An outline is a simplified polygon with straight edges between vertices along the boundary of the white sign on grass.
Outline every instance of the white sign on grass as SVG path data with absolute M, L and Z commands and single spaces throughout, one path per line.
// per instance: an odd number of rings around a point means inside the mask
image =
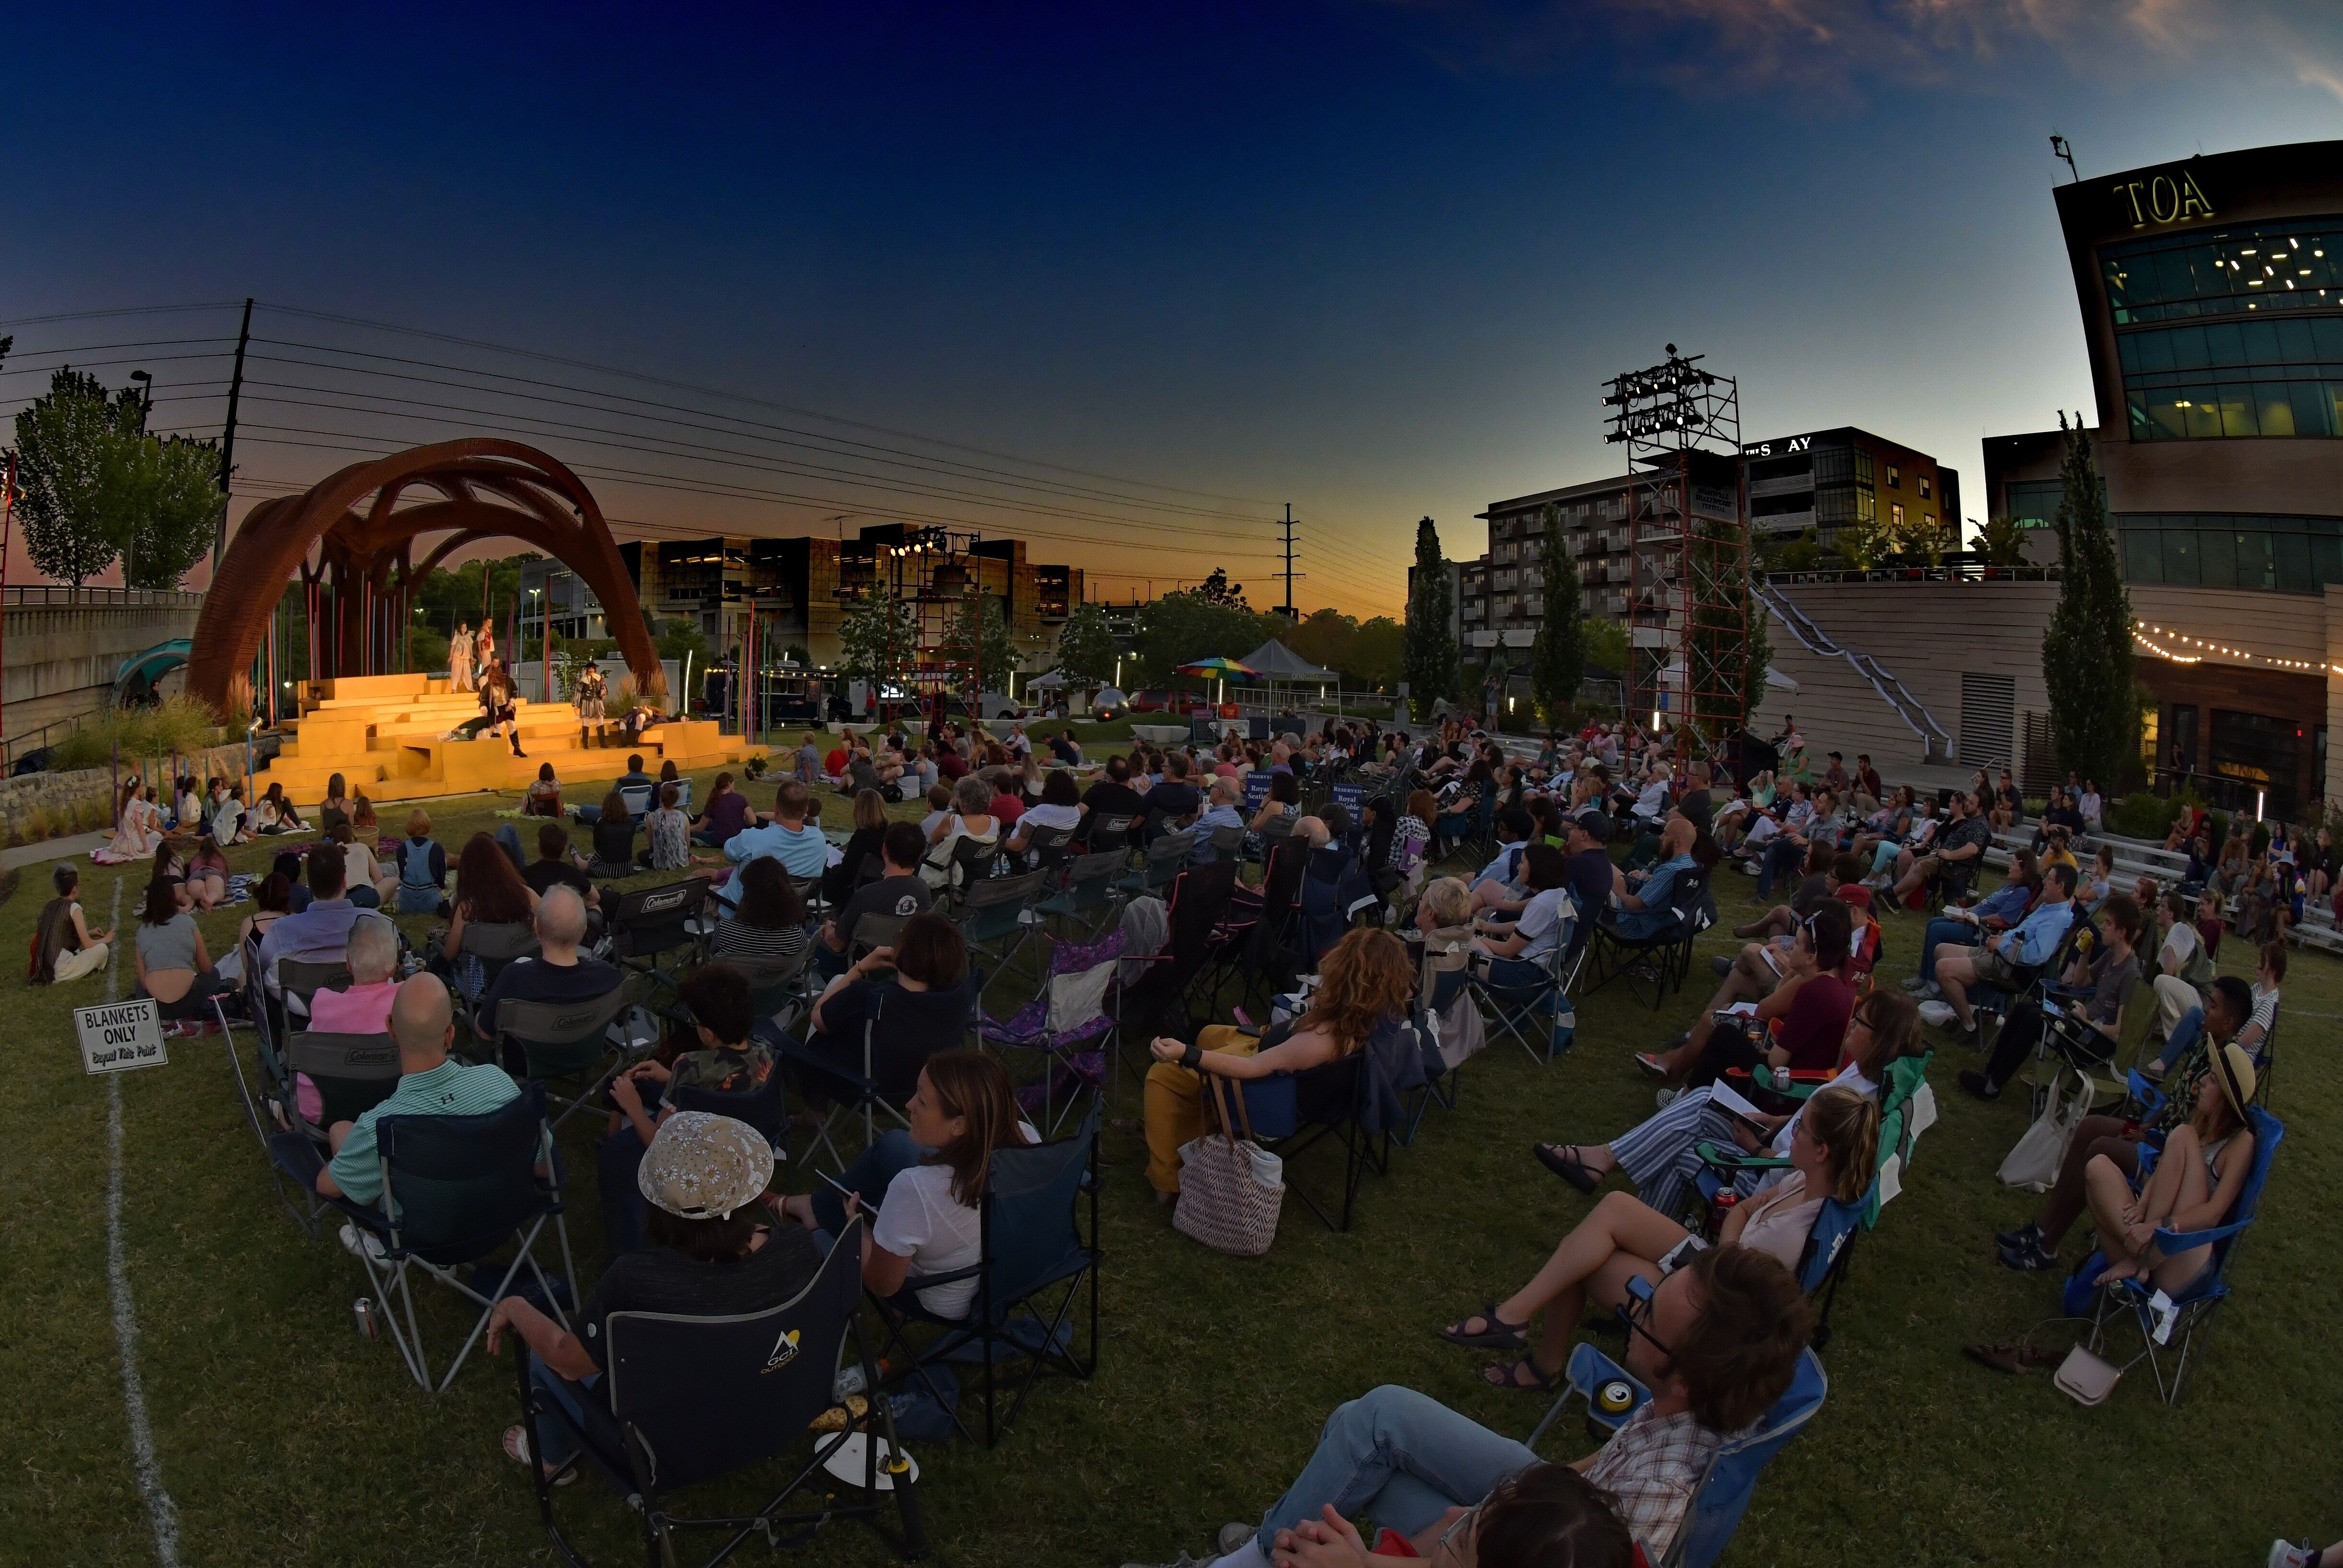
M 167 1058 L 160 1032 L 156 1001 L 149 997 L 75 1010 L 76 1032 L 87 1073 L 118 1071 L 166 1064 Z

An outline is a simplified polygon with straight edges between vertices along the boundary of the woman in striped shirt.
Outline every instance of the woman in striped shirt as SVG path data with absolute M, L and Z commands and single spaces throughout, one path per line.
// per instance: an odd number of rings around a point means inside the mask
M 795 960 L 809 944 L 808 915 L 802 900 L 777 858 L 762 857 L 749 861 L 739 872 L 741 890 L 739 905 L 725 916 L 709 938 L 709 958 L 733 960 L 747 966 L 777 966 Z

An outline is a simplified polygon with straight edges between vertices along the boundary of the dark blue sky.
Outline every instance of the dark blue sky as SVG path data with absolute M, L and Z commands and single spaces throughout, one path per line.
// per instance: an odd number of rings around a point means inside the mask
M 1303 520 L 1304 603 L 1393 610 L 1415 517 L 1435 515 L 1454 553 L 1473 554 L 1488 500 L 1614 471 L 1600 438 L 1600 380 L 1676 341 L 1740 377 L 1751 437 L 1852 421 L 1936 454 L 1976 483 L 1980 433 L 2042 427 L 2088 395 L 2079 330 L 2052 217 L 2047 132 L 2066 132 L 2087 175 L 2206 150 L 2343 135 L 2343 6 L 2111 0 L 1937 5 L 1923 27 L 1889 3 L 1745 0 L 1584 0 L 1571 5 L 1315 5 L 1083 10 L 522 8 L 124 12 L 63 6 L 12 15 L 9 84 L 0 97 L 0 317 L 247 296 L 617 365 L 998 451 L 1244 499 L 1256 517 L 1290 499 Z M 1190 521 L 1195 535 L 1055 524 L 1094 541 L 1035 543 L 1034 554 L 1169 582 L 1222 560 L 1267 603 L 1266 528 Z M 817 525 L 820 508 L 596 483 L 613 516 L 791 533 Z M 21 350 L 173 336 L 143 317 L 15 327 Z M 347 457 L 256 441 L 241 454 L 255 481 L 307 482 Z M 174 402 L 189 428 L 216 420 L 216 402 Z M 20 375 L 0 382 L 1 407 L 38 388 Z

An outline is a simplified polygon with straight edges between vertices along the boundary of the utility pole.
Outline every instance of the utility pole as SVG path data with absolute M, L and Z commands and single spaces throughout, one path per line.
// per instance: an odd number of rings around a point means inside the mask
M 244 303 L 241 326 L 234 359 L 225 424 L 218 485 L 225 500 L 216 530 L 211 564 L 216 569 L 224 547 L 226 510 L 226 500 L 231 493 L 234 443 L 244 367 L 254 301 L 249 296 Z
M 1285 590 L 1282 612 L 1290 624 L 1296 619 L 1292 591 L 1293 530 L 1294 525 L 1291 504 L 1287 502 L 1282 523 Z

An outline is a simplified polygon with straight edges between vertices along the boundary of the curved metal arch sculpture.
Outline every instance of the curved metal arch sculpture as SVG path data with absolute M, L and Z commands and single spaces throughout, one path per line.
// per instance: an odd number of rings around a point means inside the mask
M 640 693 L 664 696 L 667 683 L 628 576 L 596 501 L 582 481 L 556 458 L 520 443 L 480 437 L 435 444 L 346 467 L 301 495 L 264 501 L 246 517 L 217 568 L 199 616 L 188 660 L 187 691 L 221 713 L 241 713 L 251 707 L 250 668 L 287 583 L 322 580 L 332 589 L 334 628 L 320 626 L 321 668 L 327 675 L 364 674 L 370 644 L 365 618 L 369 598 L 395 602 L 452 549 L 481 538 L 508 535 L 534 546 L 577 572 L 596 595 Z M 447 532 L 417 566 L 409 558 L 417 537 Z M 399 501 L 419 488 L 439 498 L 403 507 Z

